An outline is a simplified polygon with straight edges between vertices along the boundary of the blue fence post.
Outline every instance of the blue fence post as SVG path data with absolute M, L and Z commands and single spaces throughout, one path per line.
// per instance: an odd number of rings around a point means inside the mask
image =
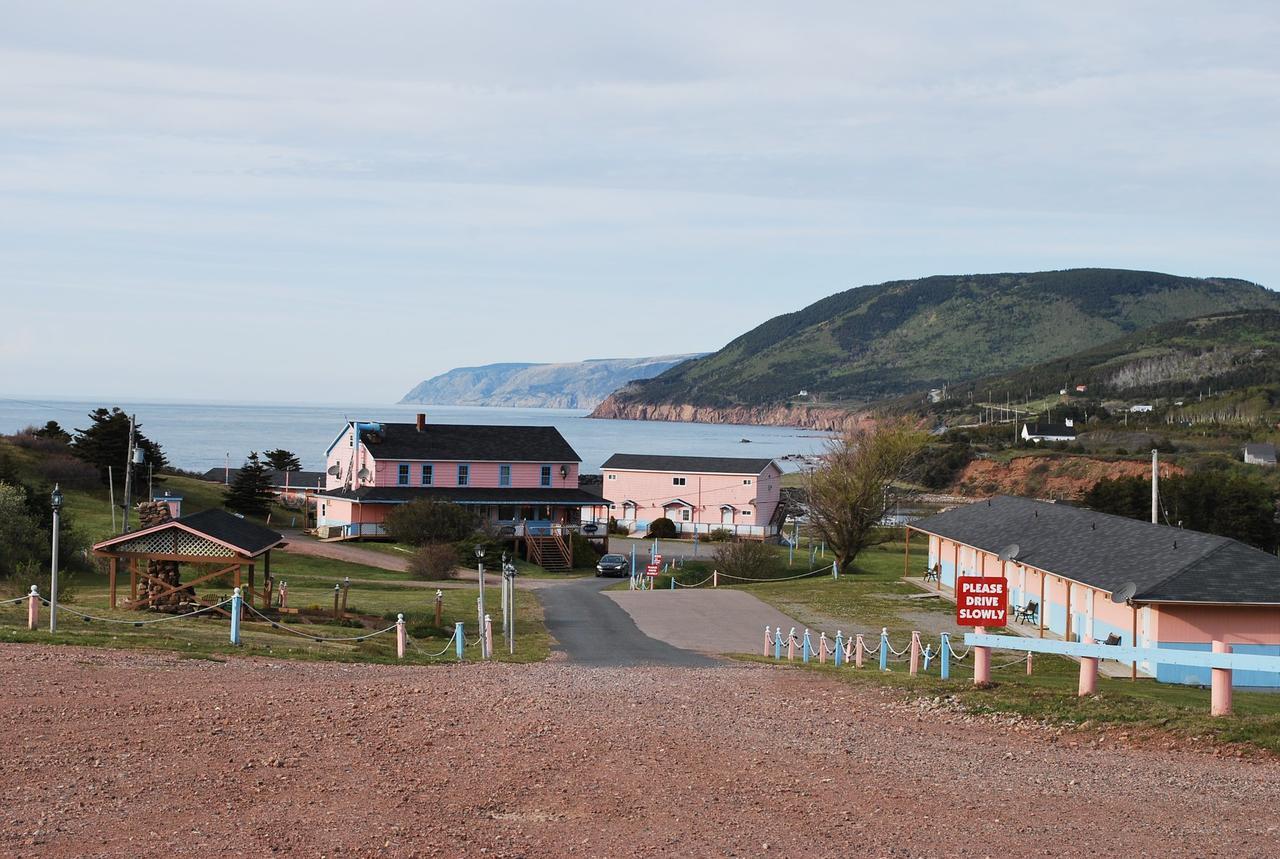
M 932 645 L 930 642 L 926 647 L 923 657 L 923 669 L 927 672 L 933 657 Z
M 888 652 L 889 648 L 888 639 L 887 628 L 882 628 L 879 653 L 880 659 L 880 671 L 888 671 Z
M 233 645 L 240 645 L 241 641 L 240 629 L 241 615 L 241 603 L 242 599 L 241 595 L 240 588 L 236 587 L 233 592 L 231 603 L 231 612 L 230 643 Z
M 810 631 L 805 629 L 802 642 L 802 661 L 807 663 L 809 660 L 812 648 L 810 637 Z
M 669 580 L 670 582 L 670 590 L 674 591 L 676 586 L 674 575 L 674 573 L 672 573 Z
M 941 679 L 945 680 L 949 679 L 950 671 L 950 659 L 949 634 L 945 632 L 941 633 L 940 654 L 941 664 L 940 662 Z
M 781 659 L 782 642 L 781 633 L 781 628 L 780 626 L 775 630 L 774 639 L 774 657 L 776 661 Z
M 835 637 L 835 651 L 834 662 L 836 667 L 841 666 L 843 661 L 843 637 L 841 631 L 838 630 Z
M 465 643 L 464 632 L 464 626 L 463 622 L 456 622 L 455 627 L 455 647 L 457 660 L 460 662 L 464 660 L 464 647 Z
M 631 575 L 634 580 L 636 573 L 636 547 L 634 542 L 631 547 Z

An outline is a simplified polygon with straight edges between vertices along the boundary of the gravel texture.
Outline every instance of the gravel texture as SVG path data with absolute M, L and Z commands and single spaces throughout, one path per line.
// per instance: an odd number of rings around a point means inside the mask
M 1147 740 L 1135 747 L 1118 734 L 1059 730 L 896 702 L 886 693 L 775 666 L 593 668 L 560 663 L 403 668 L 233 659 L 226 663 L 141 652 L 0 645 L 2 703 L 0 854 L 16 856 L 622 856 L 937 856 L 1280 855 L 1280 764 L 1267 756 L 1232 758 Z

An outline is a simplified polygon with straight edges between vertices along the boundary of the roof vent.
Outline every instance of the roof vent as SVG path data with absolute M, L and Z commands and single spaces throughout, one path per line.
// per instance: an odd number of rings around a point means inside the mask
M 421 432 L 425 431 L 426 421 L 426 413 L 418 413 L 416 416 L 416 428 L 417 432 Z

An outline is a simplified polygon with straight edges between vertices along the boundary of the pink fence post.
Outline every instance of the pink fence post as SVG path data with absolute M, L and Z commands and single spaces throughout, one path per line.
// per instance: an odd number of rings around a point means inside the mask
M 772 639 L 770 631 L 770 628 L 767 624 L 765 628 L 763 653 L 766 658 L 770 655 L 770 647 L 772 643 Z
M 30 592 L 28 598 L 28 630 L 35 630 L 39 624 L 39 610 L 40 602 L 36 585 L 31 585 Z
M 828 648 L 827 639 L 825 632 L 821 632 L 819 640 L 819 663 L 824 664 L 826 660 L 827 646 Z
M 788 638 L 787 657 L 788 661 L 794 661 L 795 649 L 796 642 L 795 629 L 791 628 Z
M 1031 651 L 1028 651 L 1026 659 L 1026 672 L 1027 676 L 1031 676 L 1033 672 L 1033 655 Z
M 910 651 L 910 662 L 909 673 L 912 677 L 918 674 L 921 650 L 920 635 L 918 631 L 913 631 L 911 640 Z
M 859 668 L 863 667 L 865 648 L 865 644 L 863 634 L 856 634 L 855 651 L 855 667 Z
M 713 574 L 712 578 L 713 584 L 713 588 L 718 587 L 718 570 L 713 569 Z
M 1221 716 L 1228 716 L 1232 714 L 1232 669 L 1211 668 L 1211 715 L 1216 717 Z M 1232 653 L 1232 645 L 1215 639 L 1212 643 L 1212 652 L 1217 653 Z
M 403 614 L 398 614 L 396 625 L 396 637 L 397 659 L 404 659 L 405 654 L 407 639 L 407 634 L 406 625 Z
M 490 658 L 493 652 L 492 620 L 490 615 L 486 614 L 484 618 L 484 625 L 485 647 L 484 645 L 485 658 Z
M 973 648 L 974 654 L 974 685 L 983 686 L 990 683 L 991 669 L 991 652 L 989 647 L 976 646 Z M 975 634 L 983 635 L 986 631 L 984 627 L 978 626 L 974 628 Z
M 287 598 L 288 588 L 287 581 L 281 581 L 279 588 L 280 609 L 285 609 L 287 606 Z
M 1078 696 L 1095 695 L 1097 690 L 1098 665 L 1099 659 L 1091 657 L 1082 657 L 1080 669 L 1078 689 Z M 1091 636 L 1085 635 L 1081 642 L 1085 644 L 1093 644 L 1094 640 Z

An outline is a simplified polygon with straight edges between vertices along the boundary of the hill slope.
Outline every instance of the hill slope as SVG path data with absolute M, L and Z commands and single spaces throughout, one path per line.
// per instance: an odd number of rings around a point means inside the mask
M 828 297 L 804 309 L 769 320 L 711 355 L 682 364 L 649 381 L 634 383 L 610 396 L 594 413 L 601 417 L 669 417 L 694 414 L 700 419 L 785 408 L 789 402 L 824 404 L 827 413 L 930 386 L 950 384 L 1033 365 L 1105 344 L 1128 333 L 1163 323 L 1222 311 L 1280 307 L 1280 296 L 1253 283 L 1229 278 L 1203 279 L 1129 270 L 1079 269 L 1052 272 L 943 276 L 860 287 Z M 796 397 L 802 388 L 810 393 L 806 401 Z
M 633 380 L 651 378 L 697 355 L 696 354 L 627 359 L 593 359 L 580 362 L 547 364 L 523 363 L 505 363 L 455 369 L 421 382 L 399 402 L 450 405 L 568 408 L 594 408 L 611 392 Z

